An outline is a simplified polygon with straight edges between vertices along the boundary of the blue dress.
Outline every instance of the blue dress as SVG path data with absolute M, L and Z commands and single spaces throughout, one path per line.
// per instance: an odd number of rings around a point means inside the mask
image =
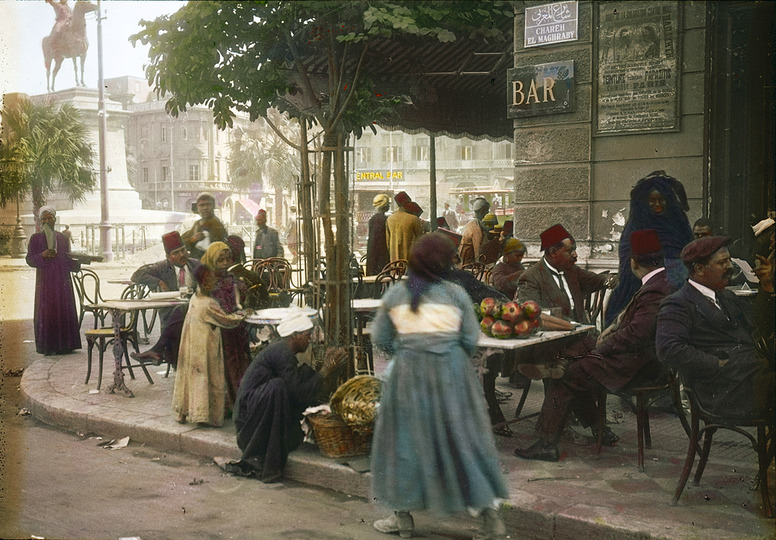
M 377 314 L 372 331 L 374 344 L 392 356 L 383 387 L 373 439 L 371 461 L 373 498 L 390 509 L 409 511 L 427 509 L 443 513 L 492 507 L 497 499 L 507 499 L 508 493 L 500 468 L 482 389 L 471 360 L 479 333 L 479 327 L 471 305 L 471 300 L 463 288 L 451 282 L 442 281 L 427 288 L 415 314 L 410 309 L 410 292 L 404 282 L 391 287 L 383 297 L 383 305 Z

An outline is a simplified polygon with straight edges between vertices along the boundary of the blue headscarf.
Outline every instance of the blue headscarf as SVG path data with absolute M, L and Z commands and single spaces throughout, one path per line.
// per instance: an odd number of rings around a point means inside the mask
M 631 198 L 629 216 L 619 242 L 619 285 L 612 293 L 606 312 L 607 326 L 627 304 L 642 284 L 630 270 L 630 236 L 633 231 L 647 229 L 656 230 L 664 251 L 668 276 L 677 288 L 681 285 L 686 277 L 686 271 L 679 258 L 682 249 L 693 239 L 692 230 L 686 213 L 689 209 L 685 189 L 681 182 L 660 170 L 651 173 L 638 181 L 630 194 Z M 665 200 L 665 210 L 659 214 L 650 209 L 648 202 L 649 194 L 656 189 Z

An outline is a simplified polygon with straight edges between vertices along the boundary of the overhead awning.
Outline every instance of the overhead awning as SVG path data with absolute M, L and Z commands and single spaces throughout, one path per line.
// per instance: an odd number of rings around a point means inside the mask
M 254 201 L 250 199 L 238 199 L 236 209 L 242 208 L 245 211 L 252 217 L 256 216 L 259 210 L 259 205 Z

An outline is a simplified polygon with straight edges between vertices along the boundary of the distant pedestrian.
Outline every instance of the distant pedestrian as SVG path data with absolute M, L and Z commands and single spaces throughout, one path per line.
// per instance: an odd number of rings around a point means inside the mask
M 458 220 L 455 211 L 451 210 L 449 202 L 444 202 L 444 208 L 443 217 L 446 223 L 446 228 L 450 230 L 455 232 L 458 227 Z
M 64 225 L 64 230 L 60 232 L 66 239 L 70 248 L 72 248 L 72 231 L 70 231 L 70 229 L 69 225 Z
M 278 233 L 274 228 L 267 226 L 267 215 L 265 209 L 260 209 L 256 216 L 257 230 L 253 247 L 253 259 L 264 259 L 276 257 L 283 258 L 284 252 L 279 240 Z
M 70 273 L 80 270 L 80 263 L 69 256 L 70 246 L 65 236 L 54 230 L 56 212 L 52 206 L 42 206 L 39 211 L 42 231 L 32 235 L 29 242 L 26 261 L 29 266 L 36 268 L 36 278 L 34 312 L 34 327 L 36 352 L 46 355 L 62 354 L 81 348 L 79 321 Z
M 387 218 L 386 213 L 389 208 L 390 200 L 386 194 L 379 194 L 373 198 L 373 206 L 377 212 L 369 219 L 368 226 L 367 258 L 366 261 L 366 274 L 372 276 L 378 274 L 390 261 L 390 256 L 386 236 L 386 224 Z

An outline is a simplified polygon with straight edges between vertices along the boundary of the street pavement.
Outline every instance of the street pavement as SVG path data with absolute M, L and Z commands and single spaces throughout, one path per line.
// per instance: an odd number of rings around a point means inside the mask
M 608 414 L 613 431 L 622 437 L 616 446 L 603 448 L 599 457 L 582 428 L 569 432 L 561 442 L 561 460 L 557 463 L 525 461 L 513 456 L 513 449 L 533 443 L 533 418 L 513 423 L 514 437 L 495 439 L 511 494 L 502 511 L 512 538 L 561 539 L 597 538 L 704 539 L 709 538 L 732 539 L 776 538 L 775 521 L 764 518 L 756 483 L 756 455 L 742 436 L 718 431 L 700 487 L 689 482 L 677 507 L 669 505 L 687 450 L 687 438 L 676 415 L 663 412 L 651 413 L 652 449 L 646 450 L 646 471 L 638 472 L 635 417 L 624 404 L 610 400 Z M 155 384 L 149 384 L 140 370 L 135 368 L 135 380 L 125 373 L 125 380 L 135 397 L 106 393 L 113 380 L 113 358 L 110 350 L 105 359 L 105 374 L 98 392 L 96 368 L 88 385 L 84 383 L 87 362 L 85 349 L 63 356 L 42 357 L 35 352 L 31 332 L 14 332 L 10 340 L 7 328 L 32 308 L 25 302 L 15 303 L 4 293 L 2 303 L 4 325 L 3 366 L 26 366 L 20 385 L 28 409 L 41 421 L 73 432 L 119 439 L 129 436 L 131 445 L 144 445 L 161 450 L 185 452 L 206 458 L 220 457 L 234 459 L 239 457 L 231 420 L 221 429 L 176 424 L 170 408 L 174 371 L 168 379 L 164 365 L 150 370 Z M 323 457 L 314 446 L 307 443 L 291 454 L 285 475 L 287 479 L 369 500 L 370 473 L 362 471 L 365 459 L 337 460 Z M 20 281 L 29 283 L 29 270 L 17 260 L 0 258 L 0 272 L 19 271 Z M 523 412 L 538 412 L 543 396 L 541 384 L 533 384 Z M 91 266 L 102 275 L 124 275 L 135 266 L 125 263 Z M 501 405 L 508 417 L 514 412 L 519 392 L 499 378 L 499 390 L 514 394 Z M 433 515 L 415 532 L 429 538 L 435 533 Z M 768 478 L 772 488 L 776 483 L 773 465 Z M 374 519 L 382 513 L 376 508 Z

